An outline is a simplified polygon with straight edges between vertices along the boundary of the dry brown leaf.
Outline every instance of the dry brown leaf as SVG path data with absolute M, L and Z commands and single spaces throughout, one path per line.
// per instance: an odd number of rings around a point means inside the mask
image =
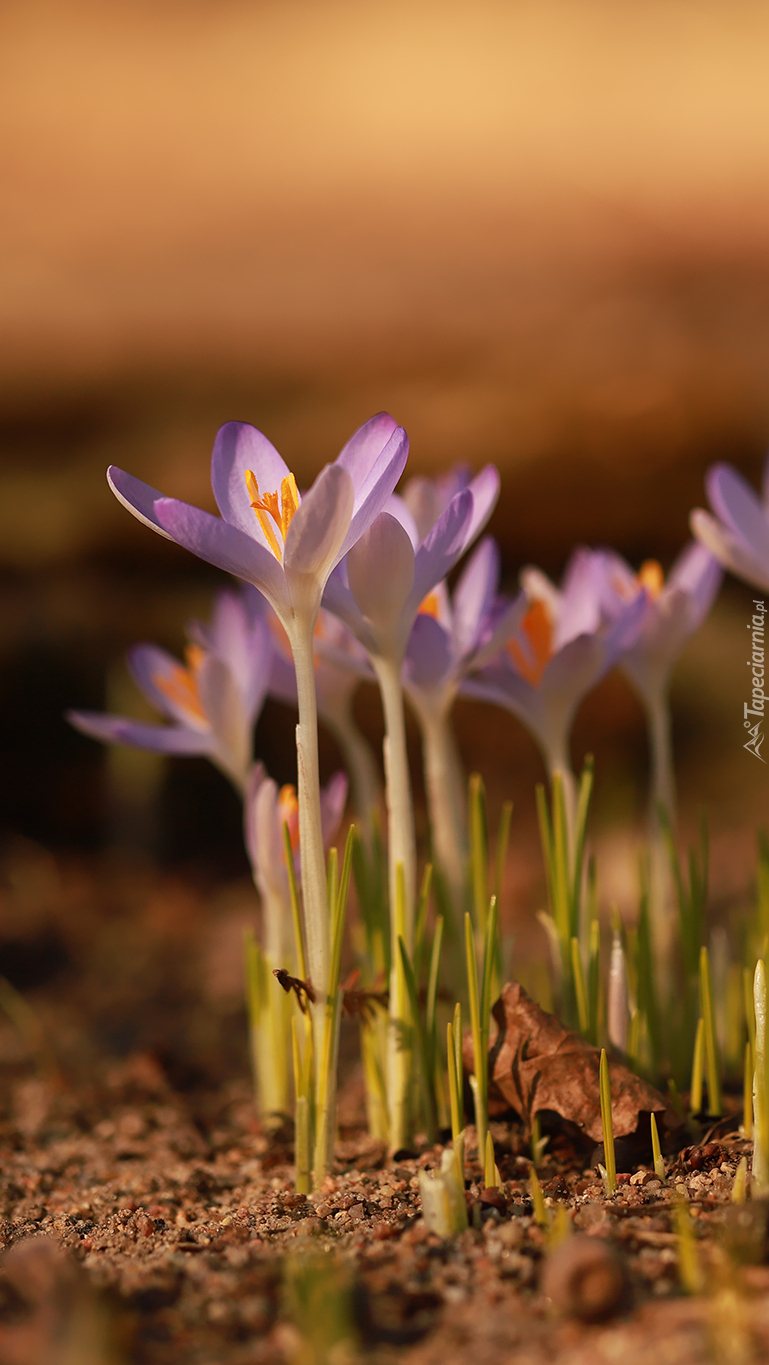
M 502 1100 L 518 1112 L 530 1130 L 533 1116 L 542 1111 L 554 1111 L 594 1141 L 602 1141 L 599 1089 L 600 1051 L 578 1035 L 566 1029 L 555 1016 L 542 1010 L 517 981 L 506 984 L 492 1011 L 498 1031 L 490 1046 L 489 1069 L 489 1100 Z M 662 1095 L 621 1063 L 611 1059 L 610 1068 L 613 1125 L 615 1138 L 636 1133 L 641 1115 L 653 1112 L 672 1130 L 681 1123 Z M 472 1040 L 468 1034 L 464 1040 L 464 1059 L 467 1066 L 473 1067 Z

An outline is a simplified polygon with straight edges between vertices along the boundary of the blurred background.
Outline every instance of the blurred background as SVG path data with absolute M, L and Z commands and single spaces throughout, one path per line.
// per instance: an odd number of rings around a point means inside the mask
M 11 846 L 82 858 L 115 847 L 212 884 L 245 874 L 236 801 L 203 762 L 181 759 L 161 772 L 153 759 L 108 753 L 66 727 L 66 706 L 140 710 L 121 664 L 126 646 L 145 637 L 179 650 L 187 617 L 205 612 L 221 576 L 137 524 L 108 493 L 103 470 L 113 461 L 168 493 L 212 508 L 207 464 L 216 428 L 229 417 L 252 421 L 267 433 L 305 483 L 366 417 L 388 408 L 411 434 L 411 472 L 435 472 L 458 460 L 500 465 L 504 490 L 491 527 L 502 544 L 508 586 L 531 560 L 558 575 L 574 543 L 612 544 L 637 564 L 651 555 L 667 566 L 687 538 L 689 508 L 702 503 L 708 464 L 726 458 L 757 482 L 769 434 L 769 14 L 762 3 L 649 0 L 390 0 L 362 5 L 345 0 L 4 0 L 0 8 L 0 168 L 4 205 L 0 221 L 0 744 L 3 753 L 0 823 Z M 744 633 L 752 592 L 730 581 L 676 675 L 676 735 L 684 830 L 706 810 L 714 851 L 714 886 L 726 904 L 751 884 L 755 827 L 767 814 L 765 770 L 743 751 Z M 597 754 L 596 819 L 608 895 L 633 898 L 632 836 L 644 816 L 646 748 L 641 714 L 626 685 L 614 675 L 584 704 L 575 732 L 575 756 Z M 504 795 L 516 800 L 510 896 L 535 909 L 542 882 L 533 846 L 533 782 L 543 776 L 534 746 L 510 716 L 470 705 L 457 709 L 463 757 L 487 779 L 493 816 Z M 291 713 L 271 705 L 259 727 L 260 751 L 279 780 L 291 780 Z M 381 736 L 377 699 L 362 693 L 360 716 L 376 744 Z

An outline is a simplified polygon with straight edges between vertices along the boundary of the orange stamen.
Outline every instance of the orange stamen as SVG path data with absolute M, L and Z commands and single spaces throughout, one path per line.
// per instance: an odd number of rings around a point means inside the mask
M 437 619 L 439 614 L 439 601 L 437 593 L 431 592 L 426 595 L 419 607 L 419 614 L 425 614 Z
M 521 628 L 528 642 L 529 650 L 525 652 L 519 643 L 513 639 L 508 646 L 508 652 L 517 669 L 524 678 L 534 686 L 539 684 L 547 664 L 552 654 L 552 625 L 545 603 L 536 599 L 529 608 L 523 620 Z
M 278 811 L 282 826 L 287 824 L 292 850 L 296 852 L 299 845 L 299 835 L 298 802 L 295 787 L 291 784 L 286 784 L 280 790 L 278 797 Z
M 660 595 L 664 586 L 664 575 L 660 563 L 651 559 L 644 562 L 639 570 L 638 581 L 641 587 L 645 588 L 649 596 L 655 601 Z
M 208 720 L 201 700 L 196 677 L 192 670 L 198 668 L 205 651 L 196 646 L 191 646 L 189 652 L 199 649 L 201 659 L 193 663 L 191 659 L 192 668 L 188 669 L 181 665 L 177 665 L 166 675 L 154 674 L 153 681 L 160 692 L 176 707 L 194 723 L 208 725 Z
M 284 544 L 289 526 L 299 506 L 299 495 L 294 475 L 290 473 L 282 479 L 280 491 L 260 493 L 257 481 L 253 471 L 245 470 L 246 485 L 252 507 L 256 514 L 261 528 L 275 557 L 282 562 L 282 549 L 274 528 L 278 529 Z

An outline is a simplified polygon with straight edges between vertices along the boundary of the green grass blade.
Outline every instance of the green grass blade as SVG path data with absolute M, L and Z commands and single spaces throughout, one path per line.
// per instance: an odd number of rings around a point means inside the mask
M 606 1051 L 601 1049 L 599 1077 L 600 1100 L 607 1192 L 612 1195 L 616 1187 L 616 1160 L 615 1156 L 609 1069 Z

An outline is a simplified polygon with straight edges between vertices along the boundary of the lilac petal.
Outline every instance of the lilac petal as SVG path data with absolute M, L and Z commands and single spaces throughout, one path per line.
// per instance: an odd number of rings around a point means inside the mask
M 217 433 L 212 454 L 211 478 L 215 499 L 224 520 L 250 536 L 256 538 L 267 548 L 267 543 L 252 506 L 245 479 L 246 470 L 253 470 L 260 492 L 275 492 L 280 490 L 282 481 L 291 471 L 268 439 L 258 429 L 247 423 L 231 421 L 224 424 Z
M 139 644 L 131 649 L 127 656 L 127 664 L 132 677 L 148 701 L 159 711 L 173 721 L 198 730 L 207 731 L 209 727 L 188 708 L 174 700 L 173 696 L 162 689 L 162 681 L 172 682 L 184 666 L 166 651 L 152 644 Z
M 422 613 L 417 616 L 410 634 L 404 663 L 404 670 L 407 681 L 421 691 L 431 691 L 449 679 L 453 670 L 454 658 L 448 634 L 432 616 Z
M 198 672 L 198 684 L 202 705 L 209 719 L 218 759 L 229 775 L 240 785 L 244 784 L 251 757 L 251 724 L 245 710 L 243 696 L 232 673 L 225 662 L 213 655 L 205 658 Z
M 594 564 L 598 588 L 597 597 L 601 610 L 613 618 L 625 604 L 642 590 L 637 577 L 628 563 L 618 554 L 611 550 L 594 551 Z
M 156 511 L 156 503 L 164 498 L 163 494 L 149 485 L 135 478 L 115 466 L 110 466 L 107 471 L 107 481 L 117 500 L 139 520 L 167 539 L 175 538 L 159 522 Z
M 644 590 L 623 611 L 612 624 L 601 641 L 602 646 L 606 653 L 607 661 L 607 670 L 618 660 L 621 655 L 634 646 L 639 637 L 645 622 L 651 616 L 652 605 Z
M 486 537 L 478 546 L 469 560 L 458 581 L 453 596 L 453 634 L 456 648 L 461 653 L 467 653 L 479 639 L 495 596 L 499 579 L 500 559 L 498 547 L 492 537 Z
M 465 535 L 465 549 L 470 545 L 481 531 L 490 517 L 498 499 L 500 490 L 500 474 L 494 465 L 488 465 L 469 483 L 469 490 L 473 496 L 473 509 L 472 516 Z
M 304 498 L 287 531 L 283 562 L 286 575 L 289 580 L 313 579 L 321 591 L 334 563 L 349 528 L 353 509 L 354 493 L 352 480 L 348 472 L 337 464 L 331 464 L 323 469 Z
M 358 489 L 362 489 L 394 432 L 398 429 L 398 425 L 391 415 L 385 412 L 380 412 L 363 424 L 346 443 L 335 462 L 350 474 L 356 491 L 356 506 Z
M 396 518 L 407 532 L 416 553 L 423 538 L 419 530 L 416 522 L 404 498 L 395 492 L 388 499 L 384 510 Z
M 448 507 L 435 524 L 416 554 L 413 591 L 410 598 L 415 611 L 432 588 L 446 576 L 464 551 L 467 544 L 467 530 L 473 518 L 473 496 L 468 488 L 454 496 Z
M 730 466 L 718 464 L 709 471 L 706 481 L 709 498 L 715 512 L 730 531 L 759 557 L 765 558 L 769 549 L 769 523 L 764 509 L 755 492 L 745 480 Z
M 155 511 L 160 524 L 173 540 L 202 559 L 234 575 L 252 583 L 261 590 L 279 614 L 289 609 L 288 595 L 283 568 L 273 554 L 257 541 L 218 517 L 176 499 L 162 498 L 155 505 Z
M 701 509 L 694 509 L 690 515 L 690 526 L 694 535 L 718 560 L 722 565 L 733 573 L 765 591 L 769 591 L 769 553 L 757 556 L 739 539 L 708 513 Z
M 325 588 L 322 602 L 323 608 L 328 610 L 342 622 L 369 654 L 376 653 L 376 640 L 348 586 L 347 558 L 332 571 Z
M 337 563 L 347 553 L 385 507 L 405 467 L 409 447 L 408 438 L 404 430 L 398 426 L 393 433 L 362 486 L 356 487 L 354 510 L 347 534 L 336 557 Z
M 514 600 L 506 604 L 503 599 L 498 599 L 495 610 L 489 621 L 489 631 L 476 646 L 469 662 L 473 668 L 481 668 L 495 656 L 513 637 L 520 628 L 523 619 L 528 609 L 529 604 L 524 592 L 520 592 Z
M 155 725 L 137 722 L 121 717 L 92 712 L 68 711 L 66 715 L 67 720 L 82 733 L 106 743 L 120 743 L 158 753 L 186 755 L 204 755 L 211 753 L 212 741 L 210 732 L 205 733 L 184 727 Z
M 564 644 L 580 635 L 594 633 L 601 626 L 601 554 L 579 547 L 572 555 L 567 565 L 562 585 L 560 605 L 553 636 L 553 649 L 556 653 Z
M 407 533 L 397 520 L 388 513 L 381 513 L 347 555 L 347 573 L 351 592 L 362 614 L 380 645 L 390 647 L 392 634 L 397 628 L 402 611 L 410 596 L 414 581 L 414 552 Z
M 341 823 L 347 798 L 348 786 L 348 780 L 346 774 L 338 771 L 330 780 L 326 787 L 321 790 L 320 798 L 321 802 L 321 824 L 324 847 L 328 849 L 336 836 Z
M 709 611 L 718 592 L 723 577 L 721 566 L 712 554 L 702 545 L 696 542 L 687 545 L 675 561 L 668 578 L 667 590 L 682 589 L 691 600 L 691 614 L 692 630 L 696 629 Z

